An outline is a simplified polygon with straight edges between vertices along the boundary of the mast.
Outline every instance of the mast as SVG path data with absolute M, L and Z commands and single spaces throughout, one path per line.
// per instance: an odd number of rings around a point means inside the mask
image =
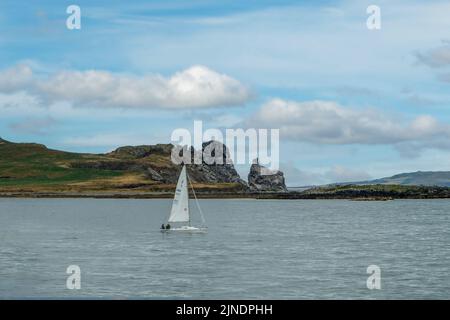
M 189 196 L 189 192 L 187 192 L 187 196 L 188 198 L 187 203 L 189 215 L 188 225 L 191 226 L 191 218 L 190 205 Z M 186 181 L 187 179 L 186 183 L 190 183 L 190 181 L 187 171 L 187 166 L 186 168 Z

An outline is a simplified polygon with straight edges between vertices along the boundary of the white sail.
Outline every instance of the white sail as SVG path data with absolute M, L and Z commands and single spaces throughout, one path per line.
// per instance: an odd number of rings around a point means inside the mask
M 176 188 L 175 196 L 173 202 L 171 211 L 170 216 L 168 222 L 189 222 L 189 199 L 187 181 L 186 168 L 184 165 L 180 174 Z

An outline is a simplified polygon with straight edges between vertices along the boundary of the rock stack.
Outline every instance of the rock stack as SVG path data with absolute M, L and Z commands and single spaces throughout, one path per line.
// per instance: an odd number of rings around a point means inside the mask
M 257 162 L 252 164 L 248 177 L 248 185 L 251 191 L 264 192 L 287 192 L 287 188 L 285 184 L 285 180 L 283 172 L 279 171 L 273 171 L 261 165 Z

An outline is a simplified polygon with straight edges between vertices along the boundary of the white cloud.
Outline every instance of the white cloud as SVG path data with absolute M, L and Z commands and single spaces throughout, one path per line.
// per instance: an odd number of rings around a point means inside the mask
M 430 67 L 435 68 L 439 68 L 444 67 L 450 65 L 450 44 L 446 42 L 444 45 L 434 48 L 425 52 L 420 52 L 416 54 L 417 59 L 422 63 Z
M 191 108 L 200 108 L 241 105 L 247 102 L 251 97 L 250 91 L 237 80 L 203 66 L 194 66 L 175 74 L 168 78 L 158 75 L 148 75 L 140 76 L 117 74 L 106 71 L 93 70 L 83 71 L 63 71 L 47 76 L 34 75 L 30 67 L 21 65 L 10 69 L 0 72 L 0 93 L 7 93 L 23 91 L 50 102 L 69 102 L 76 106 L 130 108 L 163 108 L 168 109 Z
M 42 112 L 42 107 L 38 98 L 27 93 L 22 91 L 18 92 L 10 93 L 0 93 L 0 109 L 3 117 L 7 116 L 16 115 L 21 115 L 38 114 Z
M 438 122 L 435 118 L 428 115 L 419 116 L 409 121 L 403 119 L 397 116 L 387 114 L 375 109 L 357 109 L 345 107 L 335 102 L 329 101 L 309 101 L 303 102 L 287 101 L 280 99 L 273 99 L 262 106 L 252 118 L 247 121 L 247 125 L 257 126 L 263 128 L 279 128 L 281 137 L 297 141 L 303 141 L 324 144 L 397 144 L 415 142 L 419 142 L 426 145 L 432 140 L 436 146 L 436 141 L 450 138 L 450 125 Z
M 20 64 L 7 69 L 0 72 L 0 92 L 5 92 L 7 93 L 11 92 L 25 89 L 29 85 L 32 80 L 33 73 L 31 68 L 27 65 L 23 64 Z

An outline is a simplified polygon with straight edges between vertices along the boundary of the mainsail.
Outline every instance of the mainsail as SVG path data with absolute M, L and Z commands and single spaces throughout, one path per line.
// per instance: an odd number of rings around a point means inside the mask
M 169 219 L 168 221 L 172 223 L 175 222 L 186 222 L 190 221 L 189 212 L 189 199 L 187 181 L 186 168 L 184 165 L 182 169 L 177 183 L 175 195 Z

